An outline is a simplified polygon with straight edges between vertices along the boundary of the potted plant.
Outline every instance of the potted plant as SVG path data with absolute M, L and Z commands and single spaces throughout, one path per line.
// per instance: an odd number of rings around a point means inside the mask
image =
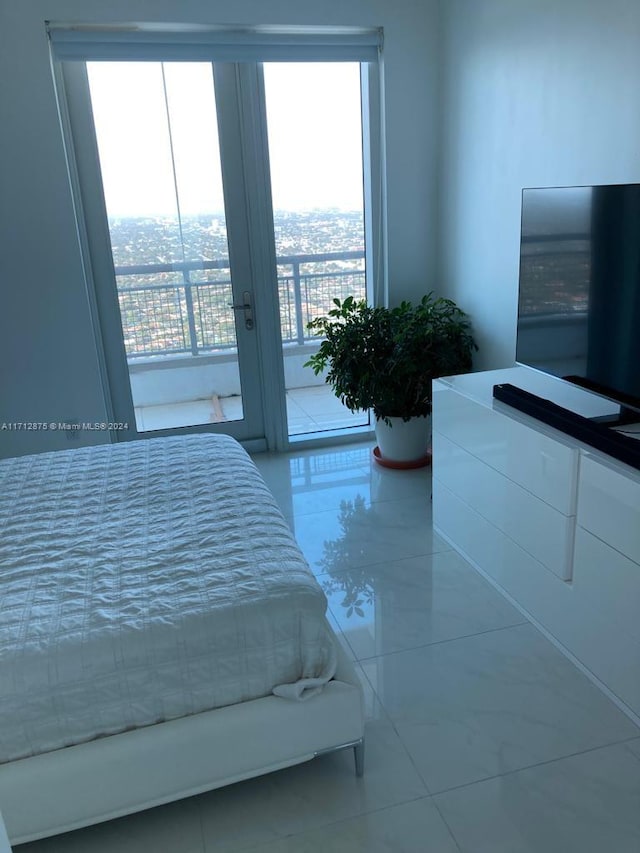
M 308 323 L 308 328 L 324 338 L 317 351 L 305 364 L 313 369 L 316 376 L 328 368 L 325 379 L 350 411 L 372 409 L 376 418 L 377 460 L 393 467 L 416 467 L 428 462 L 432 394 L 431 385 L 434 378 L 470 371 L 473 351 L 477 348 L 472 335 L 469 317 L 452 301 L 429 293 L 416 306 L 406 300 L 394 308 L 374 307 L 351 296 L 342 301 L 334 299 L 334 309 Z

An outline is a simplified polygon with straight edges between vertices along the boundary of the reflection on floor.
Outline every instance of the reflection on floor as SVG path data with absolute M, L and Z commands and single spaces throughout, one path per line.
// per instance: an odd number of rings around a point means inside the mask
M 345 448 L 256 455 L 254 459 L 275 496 L 329 602 L 329 619 L 346 653 L 353 659 L 365 691 L 367 756 L 364 778 L 354 776 L 352 755 L 338 752 L 279 772 L 125 818 L 20 848 L 20 853 L 214 853 L 250 851 L 257 853 L 490 853 L 637 853 L 640 849 L 640 730 L 432 529 L 429 469 L 401 472 L 381 468 L 371 461 L 372 442 Z
M 361 412 L 351 413 L 340 401 L 328 385 L 291 389 L 286 392 L 286 402 L 289 435 L 298 435 L 363 425 L 367 423 L 367 414 Z M 243 419 L 242 398 L 238 395 L 227 397 L 215 396 L 209 399 L 161 405 L 136 407 L 135 411 L 137 430 L 149 431 L 210 423 L 216 423 Z

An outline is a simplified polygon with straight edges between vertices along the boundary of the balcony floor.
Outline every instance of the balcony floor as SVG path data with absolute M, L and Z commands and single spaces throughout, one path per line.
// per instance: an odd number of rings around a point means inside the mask
M 286 400 L 289 435 L 300 435 L 359 426 L 367 423 L 367 415 L 361 412 L 351 413 L 335 396 L 329 386 L 323 385 L 291 389 L 286 392 Z M 220 423 L 242 419 L 242 405 L 240 396 L 230 396 L 135 408 L 136 423 L 139 431 L 150 431 L 210 423 Z

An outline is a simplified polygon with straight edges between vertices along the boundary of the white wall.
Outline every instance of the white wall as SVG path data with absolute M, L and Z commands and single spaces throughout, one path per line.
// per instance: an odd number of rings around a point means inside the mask
M 640 1 L 628 0 L 442 0 L 443 56 L 440 247 L 439 280 L 442 289 L 472 315 L 481 349 L 475 362 L 480 369 L 512 365 L 515 355 L 521 188 L 526 187 L 640 181 Z
M 252 24 L 332 24 L 384 27 L 390 282 L 392 301 L 419 296 L 434 284 L 436 168 L 435 111 L 437 84 L 437 0 L 326 0 L 322 3 L 305 0 L 172 0 L 112 0 L 108 3 L 83 0 L 0 0 L 0 218 L 2 307 L 0 315 L 0 422 L 56 420 L 103 421 L 107 416 L 81 263 L 55 100 L 44 24 L 45 20 L 72 22 L 147 21 Z M 65 437 L 54 433 L 0 432 L 0 456 L 68 447 Z M 80 441 L 106 440 L 104 433 L 84 433 Z

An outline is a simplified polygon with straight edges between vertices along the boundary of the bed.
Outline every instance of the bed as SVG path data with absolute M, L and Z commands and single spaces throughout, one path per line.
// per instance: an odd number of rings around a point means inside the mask
M 325 618 L 326 601 L 261 476 L 239 443 L 225 436 L 201 435 L 149 440 L 0 460 L 0 806 L 12 843 L 20 843 L 115 817 L 305 761 L 325 751 L 354 747 L 357 773 L 362 774 L 364 742 L 361 686 Z

